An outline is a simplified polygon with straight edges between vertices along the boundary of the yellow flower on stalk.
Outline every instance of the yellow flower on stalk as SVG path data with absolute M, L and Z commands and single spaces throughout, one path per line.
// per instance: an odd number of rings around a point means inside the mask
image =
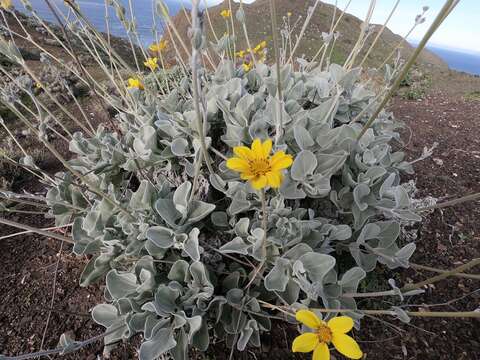
M 133 89 L 144 90 L 144 87 L 140 80 L 136 78 L 129 78 L 128 80 L 128 84 L 127 89 Z
M 243 63 L 242 65 L 244 72 L 246 72 L 250 71 L 253 67 L 253 62 L 248 62 L 250 63 Z
M 2 8 L 6 10 L 10 10 L 14 7 L 13 6 L 12 0 L 0 0 L 0 8 Z
M 293 340 L 292 351 L 305 353 L 313 351 L 313 355 L 312 360 L 330 360 L 330 355 L 329 344 L 332 343 L 335 348 L 344 356 L 351 359 L 361 359 L 363 354 L 357 342 L 351 337 L 345 334 L 353 328 L 353 320 L 347 316 L 341 316 L 333 318 L 326 322 L 322 320 L 314 313 L 308 310 L 299 310 L 296 314 L 296 319 L 314 331 L 302 334 Z
M 245 55 L 245 51 L 243 50 L 241 50 L 237 52 L 236 55 L 238 57 L 243 58 Z
M 168 41 L 166 40 L 161 40 L 160 42 L 151 44 L 149 47 L 149 50 L 155 53 L 160 53 L 161 51 L 165 50 L 168 44 Z
M 261 42 L 253 49 L 254 54 L 255 53 L 257 53 L 264 49 L 267 45 L 267 43 L 265 40 Z
M 293 160 L 291 155 L 287 155 L 284 151 L 277 151 L 271 157 L 270 154 L 272 147 L 272 141 L 268 139 L 262 143 L 260 139 L 255 139 L 250 148 L 243 146 L 234 147 L 233 151 L 236 156 L 228 159 L 226 165 L 230 169 L 240 173 L 241 179 L 248 180 L 251 185 L 255 190 L 259 190 L 269 186 L 273 188 L 279 188 L 283 179 L 282 171 L 292 165 Z
M 220 13 L 221 16 L 225 19 L 230 18 L 231 16 L 231 11 L 226 9 L 224 11 L 223 9 Z
M 157 57 L 153 57 L 155 58 L 148 58 L 147 61 L 144 62 L 144 65 L 152 71 L 155 71 L 158 67 L 158 61 Z

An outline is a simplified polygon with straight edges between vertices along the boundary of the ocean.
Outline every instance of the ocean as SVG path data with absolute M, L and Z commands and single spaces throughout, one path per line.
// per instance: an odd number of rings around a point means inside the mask
M 440 58 L 446 62 L 451 69 L 464 72 L 475 75 L 480 75 L 480 53 L 469 52 L 460 50 L 454 50 L 449 48 L 445 48 L 437 46 L 427 46 L 428 50 L 439 56 Z
M 476 75 L 480 75 L 480 53 L 468 52 L 432 45 L 427 48 L 443 59 L 449 66 L 452 69 Z M 155 34 L 152 28 L 153 20 L 152 0 L 131 0 L 133 6 L 133 10 L 137 23 L 137 27 L 140 39 L 143 45 L 147 45 L 155 41 Z M 76 0 L 82 11 L 89 19 L 92 24 L 102 31 L 106 31 L 104 0 Z M 51 13 L 44 0 L 30 0 L 33 7 L 43 19 L 56 23 L 54 16 Z M 109 27 L 112 34 L 121 37 L 126 37 L 126 32 L 122 25 L 116 17 L 114 11 L 110 8 L 109 13 L 110 20 Z M 190 0 L 164 0 L 168 7 L 172 15 L 177 13 L 182 7 L 182 2 L 187 8 Z M 56 4 L 61 9 L 66 10 L 63 0 L 49 0 Z M 24 8 L 19 0 L 14 0 L 17 9 L 23 12 Z M 128 15 L 128 0 L 120 0 L 125 5 Z M 161 28 L 157 24 L 157 31 L 161 34 Z
M 143 45 L 147 45 L 155 41 L 155 33 L 153 30 L 153 21 L 152 17 L 153 11 L 152 6 L 153 0 L 131 0 L 134 15 L 136 20 L 138 34 Z M 82 12 L 96 28 L 106 33 L 105 12 L 105 4 L 104 0 L 76 0 L 75 2 L 79 5 Z M 33 8 L 42 19 L 58 24 L 55 18 L 44 0 L 30 0 Z M 127 37 L 126 31 L 116 16 L 115 11 L 109 6 L 109 29 L 112 34 L 119 37 Z M 189 0 L 164 0 L 169 9 L 169 11 L 172 16 L 182 9 L 182 3 L 188 6 Z M 67 7 L 62 0 L 51 0 L 49 1 L 67 14 Z M 28 14 L 25 9 L 20 0 L 14 0 L 13 2 L 17 10 Z M 130 19 L 129 4 L 128 0 L 120 0 L 127 10 L 127 19 Z M 157 23 L 157 31 L 161 34 L 161 26 Z M 156 19 L 158 23 L 160 19 Z

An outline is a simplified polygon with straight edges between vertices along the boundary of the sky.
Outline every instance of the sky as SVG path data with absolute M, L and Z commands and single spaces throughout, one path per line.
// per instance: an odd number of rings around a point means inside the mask
M 460 0 L 460 2 L 438 30 L 431 38 L 430 44 L 459 50 L 480 53 L 480 0 Z M 422 6 L 428 6 L 430 8 L 426 14 L 426 21 L 422 24 L 408 37 L 408 41 L 419 42 L 445 2 L 442 0 L 401 0 L 395 14 L 389 22 L 388 27 L 394 32 L 400 35 L 405 35 L 413 25 L 415 16 L 422 11 Z M 383 24 L 397 0 L 377 0 L 373 18 L 373 22 Z M 362 19 L 365 18 L 370 2 L 369 0 L 352 0 L 348 12 Z M 338 7 L 343 9 L 349 0 L 321 0 L 324 2 L 332 4 L 338 3 Z M 222 0 L 206 0 L 213 5 L 222 2 Z M 244 0 L 244 2 L 253 2 L 250 0 Z

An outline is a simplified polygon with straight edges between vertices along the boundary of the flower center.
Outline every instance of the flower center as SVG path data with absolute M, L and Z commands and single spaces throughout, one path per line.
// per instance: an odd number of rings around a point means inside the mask
M 329 327 L 327 326 L 321 325 L 317 330 L 317 335 L 321 343 L 330 343 L 332 339 L 332 333 Z
M 271 164 L 269 159 L 267 158 L 259 158 L 249 161 L 249 165 L 252 173 L 256 175 L 257 176 L 264 175 L 269 172 L 271 171 Z

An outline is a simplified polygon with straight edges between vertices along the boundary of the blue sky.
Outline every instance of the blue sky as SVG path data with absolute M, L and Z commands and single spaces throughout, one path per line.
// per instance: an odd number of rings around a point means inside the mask
M 474 52 L 480 53 L 480 0 L 461 0 L 457 6 L 434 35 L 431 40 L 431 44 Z M 444 2 L 443 0 L 401 0 L 394 17 L 390 21 L 389 28 L 396 33 L 401 35 L 405 35 L 413 24 L 416 14 L 420 13 L 423 6 L 429 6 L 426 22 L 419 26 L 409 39 L 415 41 L 420 40 L 441 8 Z M 377 3 L 373 19 L 374 23 L 383 23 L 397 0 L 377 0 Z M 369 0 L 352 0 L 348 12 L 362 19 L 364 18 L 367 12 L 370 2 Z M 338 6 L 343 9 L 348 0 L 338 0 Z M 222 0 L 207 0 L 212 4 L 222 2 Z M 322 0 L 323 2 L 335 4 L 336 0 Z M 244 2 L 251 2 L 253 1 L 244 0 Z
M 461 0 L 451 14 L 444 22 L 431 39 L 431 43 L 437 45 L 476 52 L 480 53 L 480 0 Z M 398 34 L 405 35 L 411 27 L 414 22 L 415 15 L 421 12 L 422 6 L 430 6 L 426 16 L 426 22 L 420 25 L 411 36 L 409 40 L 419 41 L 445 2 L 441 0 L 401 0 L 394 17 L 390 20 L 389 25 L 390 29 Z M 393 7 L 396 1 L 394 0 L 377 0 L 373 21 L 376 23 L 383 23 Z M 367 13 L 370 1 L 366 0 L 353 0 L 348 11 L 349 12 L 363 19 Z M 338 0 L 338 7 L 343 8 L 348 1 L 344 0 Z M 335 0 L 324 0 L 324 2 L 335 4 Z

